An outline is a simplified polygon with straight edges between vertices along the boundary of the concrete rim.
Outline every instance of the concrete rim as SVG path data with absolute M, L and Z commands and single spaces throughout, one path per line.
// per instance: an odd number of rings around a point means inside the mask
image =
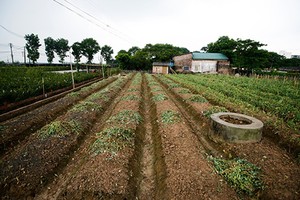
M 229 112 L 220 112 L 218 113 L 212 114 L 211 117 L 212 120 L 220 124 L 222 124 L 229 127 L 247 129 L 259 129 L 263 128 L 263 123 L 259 120 L 253 117 L 242 114 Z M 232 116 L 238 118 L 246 119 L 247 121 L 251 121 L 251 123 L 249 124 L 240 124 L 242 125 L 237 124 L 229 123 L 221 119 L 220 117 L 225 115 L 230 116 Z

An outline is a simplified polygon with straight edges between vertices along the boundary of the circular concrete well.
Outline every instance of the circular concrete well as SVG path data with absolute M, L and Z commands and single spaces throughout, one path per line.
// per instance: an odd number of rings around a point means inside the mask
M 228 112 L 220 112 L 211 115 L 211 131 L 210 135 L 213 139 L 222 140 L 233 143 L 249 143 L 258 142 L 261 140 L 262 136 L 263 123 L 259 120 L 253 117 L 241 114 Z

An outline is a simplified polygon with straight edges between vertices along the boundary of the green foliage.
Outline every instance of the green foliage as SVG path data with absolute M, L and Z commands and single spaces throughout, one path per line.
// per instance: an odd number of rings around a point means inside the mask
M 168 99 L 168 97 L 164 94 L 157 94 L 153 96 L 152 99 L 154 101 L 163 101 Z
M 122 111 L 121 111 L 115 115 L 110 117 L 107 123 L 116 123 L 122 125 L 132 124 L 136 124 L 136 125 L 143 121 L 141 116 L 138 112 L 131 110 L 124 110 Z
M 209 115 L 215 114 L 213 113 L 224 112 L 228 112 L 228 110 L 224 107 L 216 106 L 212 106 L 210 107 L 206 110 L 203 112 L 203 115 L 208 118 L 211 116 Z
M 199 95 L 193 95 L 187 99 L 189 101 L 201 103 L 206 103 L 207 101 L 203 96 Z
M 151 90 L 152 92 L 156 92 L 163 91 L 163 89 L 159 86 L 155 87 L 154 86 Z
M 88 60 L 87 63 L 90 64 L 91 64 L 94 56 L 94 54 L 98 53 L 101 48 L 100 47 L 97 41 L 92 38 L 88 38 L 84 39 L 81 43 L 81 47 L 82 53 Z
M 103 131 L 99 133 L 97 133 L 97 137 L 96 141 L 92 144 L 90 148 L 90 152 L 95 155 L 101 154 L 104 153 L 108 153 L 113 156 L 117 155 L 118 151 L 128 145 L 133 145 L 134 138 L 134 134 L 133 130 L 124 128 L 114 127 L 110 127 L 112 128 L 108 128 Z
M 217 173 L 224 177 L 226 181 L 230 184 L 240 193 L 244 193 L 250 196 L 256 196 L 259 191 L 263 189 L 263 183 L 260 177 L 260 168 L 259 168 L 253 164 L 243 159 L 241 159 L 237 158 L 232 160 L 228 160 L 217 158 L 211 158 L 212 161 L 214 165 L 214 167 Z
M 66 52 L 69 51 L 70 47 L 68 45 L 68 40 L 61 38 L 60 38 L 55 41 L 55 51 L 59 57 L 60 58 L 59 62 L 62 63 L 63 63 L 66 56 Z
M 192 93 L 189 89 L 185 88 L 183 88 L 179 90 L 178 93 L 181 94 L 188 94 Z
M 140 91 L 136 88 L 131 88 L 126 91 L 128 92 L 136 92 Z
M 168 110 L 164 111 L 161 115 L 162 123 L 167 124 L 172 124 L 180 121 L 180 117 L 179 113 L 172 110 Z
M 114 53 L 113 49 L 109 46 L 108 45 L 104 45 L 101 49 L 101 54 L 108 65 L 111 61 L 112 59 L 112 54 Z
M 124 96 L 120 99 L 123 101 L 139 101 L 142 99 L 136 95 L 130 94 L 128 94 Z
M 74 56 L 76 64 L 77 62 L 77 65 L 80 61 L 82 53 L 81 43 L 77 42 L 76 42 L 71 46 L 72 50 L 72 55 Z
M 75 105 L 71 110 L 71 111 L 76 112 L 80 112 L 84 111 L 89 112 L 94 111 L 98 112 L 96 111 L 101 111 L 102 109 L 103 108 L 99 105 L 93 102 L 89 101 L 85 101 Z
M 44 79 L 44 87 L 46 93 L 59 89 L 70 86 L 72 85 L 71 73 L 59 74 L 61 73 L 51 73 L 45 70 L 55 70 L 55 68 L 51 68 L 47 67 L 46 68 L 40 67 L 39 68 L 17 67 L 14 68 L 10 67 L 8 68 L 4 67 L 0 68 L 0 72 L 1 76 L 0 81 L 0 106 L 6 102 L 14 102 L 26 99 L 27 98 L 37 96 L 43 94 L 43 84 L 42 79 Z M 98 75 L 94 73 L 84 73 L 80 72 L 78 73 L 74 73 L 74 77 L 75 83 L 77 83 L 94 78 Z
M 72 120 L 68 122 L 60 121 L 54 121 L 47 125 L 42 128 L 38 133 L 41 139 L 46 139 L 50 137 L 56 137 L 60 138 L 65 137 L 73 133 L 78 134 L 83 131 L 83 130 L 80 123 L 74 120 Z
M 44 40 L 45 46 L 46 56 L 47 54 L 47 59 L 48 63 L 52 63 L 55 56 L 54 54 L 55 48 L 55 40 L 53 38 L 49 37 L 45 39 Z
M 35 63 L 39 57 L 40 54 L 38 50 L 41 45 L 39 41 L 38 35 L 30 34 L 28 34 L 24 37 L 27 42 L 26 44 L 27 56 L 33 63 Z

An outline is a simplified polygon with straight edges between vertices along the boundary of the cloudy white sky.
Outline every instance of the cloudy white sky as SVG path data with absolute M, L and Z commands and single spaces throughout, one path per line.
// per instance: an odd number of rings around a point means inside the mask
M 300 0 L 294 0 L 183 0 L 55 0 L 0 0 L 0 26 L 0 52 L 0 60 L 10 61 L 9 43 L 13 44 L 15 61 L 22 61 L 22 48 L 25 44 L 24 35 L 33 33 L 38 35 L 42 45 L 40 49 L 42 54 L 38 62 L 46 62 L 44 51 L 44 38 L 48 37 L 69 39 L 69 45 L 89 37 L 96 39 L 101 46 L 108 45 L 114 49 L 115 54 L 122 49 L 128 50 L 132 46 L 144 47 L 147 43 L 167 43 L 187 48 L 191 51 L 199 50 L 208 43 L 216 41 L 221 36 L 226 35 L 232 38 L 252 39 L 267 44 L 265 49 L 279 53 L 282 50 L 300 55 Z M 97 56 L 93 61 L 97 63 Z

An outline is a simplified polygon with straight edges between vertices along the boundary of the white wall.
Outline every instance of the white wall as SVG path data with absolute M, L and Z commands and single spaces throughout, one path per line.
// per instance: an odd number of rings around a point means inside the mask
M 209 72 L 216 72 L 217 68 L 217 61 L 205 60 L 193 60 L 192 63 L 191 71 L 196 72 L 202 72 L 200 73 Z

